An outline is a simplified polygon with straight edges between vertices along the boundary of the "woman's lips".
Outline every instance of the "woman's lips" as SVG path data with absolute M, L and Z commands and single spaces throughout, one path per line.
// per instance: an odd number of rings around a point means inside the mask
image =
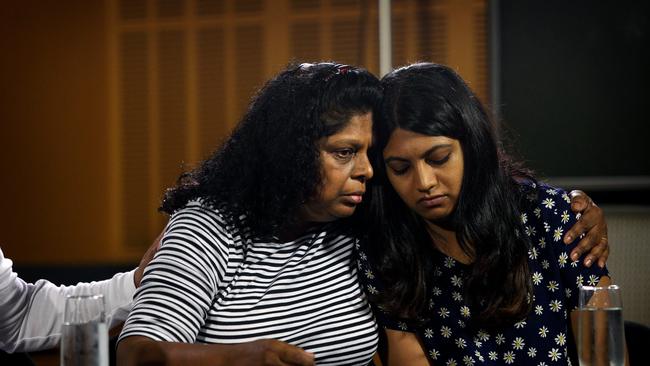
M 438 195 L 436 196 L 428 197 L 424 197 L 419 200 L 418 199 L 418 204 L 421 205 L 426 208 L 429 208 L 437 206 L 442 205 L 446 199 L 446 195 Z
M 362 201 L 362 199 L 363 193 L 354 193 L 352 194 L 347 194 L 343 196 L 344 200 L 348 201 L 348 202 L 356 205 L 361 203 Z

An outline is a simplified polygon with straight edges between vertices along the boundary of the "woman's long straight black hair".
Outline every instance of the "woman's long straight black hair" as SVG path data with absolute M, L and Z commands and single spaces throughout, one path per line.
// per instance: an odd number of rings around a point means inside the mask
M 375 118 L 376 148 L 374 156 L 375 178 L 371 184 L 368 211 L 371 225 L 382 230 L 372 230 L 369 235 L 371 260 L 375 262 L 386 289 L 378 300 L 382 308 L 399 317 L 417 319 L 426 318 L 427 303 L 433 283 L 431 260 L 436 241 L 428 233 L 424 220 L 407 207 L 391 186 L 387 178 L 381 153 L 393 131 L 398 128 L 432 136 L 445 136 L 459 140 L 464 158 L 464 169 L 461 192 L 456 206 L 448 221 L 455 232 L 462 250 L 473 260 L 465 282 L 466 300 L 472 311 L 474 321 L 482 326 L 498 326 L 522 319 L 530 310 L 529 296 L 532 290 L 527 262 L 528 243 L 520 219 L 519 211 L 524 199 L 516 180 L 520 178 L 534 179 L 526 171 L 513 166 L 500 149 L 494 126 L 480 102 L 458 75 L 446 66 L 422 62 L 396 70 L 383 78 L 384 96 L 381 111 Z

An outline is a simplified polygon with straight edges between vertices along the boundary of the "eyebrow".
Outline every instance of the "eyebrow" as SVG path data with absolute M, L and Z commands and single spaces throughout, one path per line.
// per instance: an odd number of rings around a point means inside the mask
M 359 139 L 351 138 L 344 138 L 340 139 L 334 140 L 331 142 L 338 143 L 347 143 L 351 144 L 358 143 L 361 141 Z
M 332 141 L 329 141 L 326 145 L 326 146 L 339 145 L 350 145 L 356 147 L 363 145 L 363 143 L 360 139 L 350 138 L 343 138 L 341 139 L 336 140 Z
M 443 148 L 450 147 L 453 145 L 449 144 L 438 144 L 440 145 L 435 145 L 429 149 L 424 152 L 421 156 L 421 158 L 424 158 L 437 150 Z M 384 159 L 384 163 L 387 164 L 393 161 L 397 161 L 404 162 L 409 160 L 401 157 L 394 156 L 390 156 Z

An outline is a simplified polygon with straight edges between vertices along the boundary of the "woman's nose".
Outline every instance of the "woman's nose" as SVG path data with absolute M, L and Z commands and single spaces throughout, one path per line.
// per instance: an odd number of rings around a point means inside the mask
M 359 154 L 358 156 L 357 163 L 355 167 L 355 175 L 354 177 L 364 182 L 372 178 L 374 173 L 372 166 L 367 155 L 368 154 Z
M 437 176 L 435 172 L 431 168 L 427 167 L 419 167 L 417 173 L 417 187 L 418 191 L 425 193 L 431 191 L 438 183 Z

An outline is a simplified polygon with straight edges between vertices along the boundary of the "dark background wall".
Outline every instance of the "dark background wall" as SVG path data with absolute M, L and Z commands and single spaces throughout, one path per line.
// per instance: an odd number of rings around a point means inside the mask
M 583 0 L 573 1 L 550 0 L 546 1 L 499 1 L 501 93 L 500 109 L 504 128 L 516 139 L 518 149 L 532 167 L 546 177 L 584 177 L 603 176 L 650 177 L 650 143 L 648 97 L 650 58 L 648 52 L 650 44 L 648 5 L 646 1 L 601 1 Z
M 494 86 L 499 93 L 494 100 L 501 117 L 502 130 L 531 168 L 553 184 L 569 189 L 578 188 L 587 191 L 603 209 L 608 223 L 611 252 L 607 265 L 614 281 L 622 287 L 625 307 L 625 319 L 650 324 L 648 280 L 650 275 L 648 242 L 650 238 L 650 143 L 649 116 L 650 58 L 648 54 L 650 22 L 647 1 L 550 0 L 538 1 L 491 0 L 493 36 L 491 44 L 496 56 Z

